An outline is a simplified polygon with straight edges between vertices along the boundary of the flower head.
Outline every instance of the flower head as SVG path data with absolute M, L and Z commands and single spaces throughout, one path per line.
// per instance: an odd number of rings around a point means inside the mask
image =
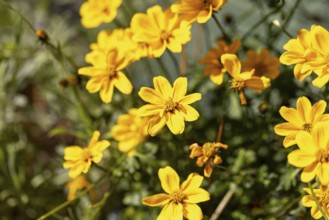
M 117 10 L 120 6 L 122 2 L 122 0 L 87 0 L 86 2 L 82 4 L 80 9 L 81 21 L 84 27 L 89 28 L 93 28 L 97 27 L 101 24 L 104 23 L 108 23 L 112 21 L 117 15 Z
M 231 87 L 239 93 L 242 106 L 247 104 L 246 99 L 244 94 L 244 90 L 245 88 L 249 88 L 259 93 L 264 89 L 269 87 L 270 85 L 270 79 L 264 76 L 260 77 L 254 76 L 254 69 L 245 72 L 241 72 L 241 63 L 237 56 L 233 54 L 225 54 L 221 56 L 221 60 L 223 64 L 224 67 L 229 74 L 232 78 L 232 80 Z
M 149 52 L 152 52 L 155 57 L 160 57 L 164 52 L 166 48 L 167 48 L 173 52 L 178 53 L 182 51 L 182 45 L 187 43 L 191 39 L 190 26 L 187 22 L 180 19 L 177 14 L 172 13 L 169 9 L 163 12 L 162 8 L 157 5 L 152 7 L 147 10 L 146 14 L 140 13 L 136 13 L 133 17 L 131 21 L 131 28 L 133 32 L 133 40 L 139 43 L 146 44 L 143 46 L 148 46 L 152 48 Z
M 221 148 L 226 150 L 228 146 L 219 142 L 215 143 L 212 143 L 208 142 L 201 146 L 195 143 L 191 145 L 190 145 L 189 149 L 191 150 L 190 158 L 194 158 L 197 157 L 197 166 L 202 167 L 205 163 L 206 165 L 204 171 L 204 176 L 209 177 L 210 177 L 213 170 L 212 164 L 217 165 L 222 163 L 222 159 L 217 153 L 217 151 Z
M 316 124 L 311 133 L 304 131 L 300 132 L 296 137 L 296 141 L 299 149 L 291 152 L 288 156 L 288 163 L 292 165 L 303 169 L 301 176 L 301 180 L 304 182 L 308 182 L 312 180 L 316 175 L 322 185 L 328 185 L 329 183 L 329 126 L 329 122 Z
M 329 190 L 328 186 L 321 185 L 319 189 L 313 189 L 313 191 L 317 200 L 318 200 L 320 206 L 327 216 L 329 216 Z M 320 219 L 322 216 L 323 218 L 322 214 L 319 209 L 311 192 L 310 188 L 304 188 L 304 192 L 305 191 L 309 194 L 302 197 L 302 204 L 306 207 L 311 207 L 311 214 L 314 219 Z
M 263 49 L 258 54 L 257 52 L 253 50 L 249 50 L 246 55 L 247 55 L 247 60 L 243 62 L 242 63 L 242 71 L 247 71 L 252 69 L 256 69 L 255 70 L 254 76 L 259 76 L 257 77 L 265 76 L 271 79 L 275 79 L 280 73 L 279 67 L 280 63 L 278 58 L 270 55 L 268 50 L 267 49 Z
M 89 76 L 91 77 L 88 82 L 86 86 L 88 92 L 93 93 L 100 91 L 100 97 L 104 103 L 108 103 L 112 101 L 114 86 L 121 92 L 125 94 L 130 94 L 133 88 L 132 84 L 122 71 L 132 60 L 124 53 L 122 53 L 116 49 L 114 49 L 102 54 L 99 59 L 94 60 L 93 66 L 79 68 L 78 72 L 79 74 Z
M 183 19 L 188 20 L 186 21 L 192 22 L 196 21 L 199 23 L 204 23 L 208 21 L 211 17 L 213 13 L 214 12 L 218 11 L 227 1 L 228 0 L 181 0 L 171 6 L 172 11 L 181 15 Z
M 100 131 L 94 131 L 93 135 L 87 147 L 82 149 L 80 146 L 69 146 L 64 149 L 64 160 L 67 160 L 63 164 L 63 168 L 70 168 L 69 175 L 73 179 L 77 177 L 82 173 L 87 173 L 92 163 L 99 163 L 103 156 L 103 151 L 110 146 L 110 142 L 103 140 L 99 141 Z
M 128 153 L 128 156 L 132 156 L 136 151 L 136 149 L 137 145 L 143 141 L 147 136 L 148 135 L 147 130 L 147 125 L 148 119 L 144 117 L 141 117 L 137 115 L 137 109 L 134 108 L 129 110 L 128 114 L 121 115 L 118 119 L 118 121 L 116 125 L 112 128 L 111 132 L 115 140 L 119 141 L 119 146 L 118 146 L 120 151 Z
M 154 207 L 155 206 L 164 206 L 160 214 L 157 219 L 160 220 L 164 219 L 169 220 L 183 220 L 183 216 L 188 219 L 202 219 L 203 214 L 200 208 L 196 203 L 203 202 L 209 200 L 210 196 L 208 192 L 200 187 L 203 181 L 203 177 L 197 174 L 193 173 L 189 175 L 186 181 L 179 185 L 180 180 L 178 174 L 171 167 L 167 166 L 167 167 L 159 169 L 158 175 L 161 182 L 161 186 L 166 193 L 157 194 L 152 196 L 147 197 L 143 199 L 143 204 Z
M 155 136 L 166 124 L 172 133 L 177 134 L 183 133 L 185 126 L 185 121 L 195 121 L 199 117 L 199 113 L 192 107 L 189 104 L 193 103 L 201 99 L 201 93 L 194 93 L 186 96 L 187 88 L 187 81 L 186 77 L 179 77 L 174 83 L 173 88 L 170 84 L 167 79 L 161 76 L 153 78 L 155 89 L 144 87 L 141 88 L 138 94 L 144 101 L 150 103 L 145 105 L 138 109 L 138 114 L 145 117 L 150 116 L 148 123 L 148 132 L 151 136 Z
M 85 176 L 83 175 L 79 175 L 78 177 L 72 180 L 66 184 L 66 188 L 69 190 L 67 198 L 68 202 L 69 201 L 73 200 L 75 198 L 76 194 L 77 191 L 80 190 L 87 188 L 90 184 L 87 180 Z
M 215 83 L 218 85 L 221 85 L 223 81 L 224 75 L 226 71 L 221 61 L 221 56 L 224 54 L 235 54 L 240 46 L 240 40 L 236 40 L 232 42 L 232 43 L 228 45 L 222 40 L 218 40 L 217 43 L 217 48 L 210 49 L 208 52 L 200 61 L 201 64 L 205 64 L 204 72 L 206 75 L 210 75 L 210 79 Z
M 329 114 L 323 114 L 326 108 L 326 102 L 322 100 L 316 102 L 313 106 L 307 98 L 303 96 L 297 99 L 296 109 L 293 108 L 281 107 L 279 111 L 281 115 L 287 122 L 276 125 L 274 128 L 275 133 L 282 136 L 286 136 L 283 142 L 283 146 L 288 147 L 296 144 L 296 135 L 303 131 L 311 132 L 313 127 L 318 123 L 326 121 L 329 121 Z

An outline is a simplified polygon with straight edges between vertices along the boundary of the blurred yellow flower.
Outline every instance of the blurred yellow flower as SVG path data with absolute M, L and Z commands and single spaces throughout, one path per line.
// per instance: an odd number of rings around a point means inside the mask
M 224 6 L 223 5 L 228 1 L 226 0 L 181 0 L 176 3 L 174 3 L 171 7 L 172 11 L 181 15 L 183 19 L 188 20 L 186 21 L 192 22 L 196 21 L 199 23 L 204 23 L 208 21 L 211 17 L 213 12 L 215 12 Z
M 144 87 L 141 88 L 138 94 L 144 101 L 150 103 L 143 106 L 138 109 L 138 114 L 141 116 L 150 116 L 148 123 L 148 133 L 152 136 L 154 136 L 167 124 L 168 127 L 173 134 L 179 134 L 183 133 L 185 126 L 185 121 L 194 121 L 198 119 L 199 113 L 192 107 L 189 104 L 193 103 L 201 99 L 201 93 L 194 93 L 186 96 L 187 88 L 187 77 L 179 77 L 174 83 L 172 88 L 170 84 L 167 79 L 161 76 L 153 78 L 155 89 Z
M 203 177 L 195 173 L 189 175 L 186 181 L 179 185 L 180 181 L 178 174 L 169 166 L 159 169 L 158 173 L 162 188 L 166 193 L 157 194 L 152 196 L 147 197 L 143 199 L 143 204 L 149 206 L 155 207 L 156 206 L 164 206 L 164 207 L 156 220 L 183 220 L 183 216 L 187 219 L 202 219 L 203 217 L 202 211 L 196 203 L 203 202 L 209 200 L 210 196 L 208 192 L 200 187 L 203 181 Z
M 87 180 L 85 176 L 83 175 L 79 175 L 78 177 L 70 181 L 66 184 L 66 188 L 69 190 L 67 198 L 68 201 L 70 201 L 74 199 L 78 190 L 81 190 L 87 188 L 90 184 Z
M 191 150 L 190 157 L 192 159 L 196 157 L 198 158 L 196 162 L 197 166 L 202 167 L 205 163 L 206 165 L 204 171 L 204 176 L 206 177 L 210 177 L 213 171 L 213 166 L 211 165 L 217 165 L 222 163 L 222 159 L 217 153 L 219 152 L 217 152 L 220 148 L 225 149 L 227 149 L 228 145 L 223 144 L 219 142 L 215 143 L 212 143 L 208 142 L 201 146 L 195 143 L 191 145 L 190 145 L 189 149 Z
M 245 72 L 241 72 L 241 63 L 237 56 L 233 54 L 225 54 L 221 56 L 221 60 L 223 64 L 224 67 L 229 74 L 232 78 L 232 80 L 231 87 L 239 93 L 240 99 L 242 105 L 246 105 L 247 103 L 245 96 L 244 91 L 245 88 L 249 88 L 259 93 L 264 89 L 269 87 L 270 85 L 270 79 L 264 76 L 260 77 L 253 76 L 254 72 L 254 69 Z
M 329 121 L 329 114 L 323 114 L 326 108 L 326 102 L 322 100 L 316 102 L 313 106 L 307 98 L 303 96 L 297 99 L 296 109 L 283 106 L 279 109 L 280 114 L 287 122 L 276 125 L 274 128 L 275 133 L 282 136 L 286 136 L 283 142 L 283 147 L 288 147 L 296 144 L 296 135 L 303 131 L 311 132 L 313 127 L 318 123 L 326 121 Z
M 320 206 L 327 216 L 328 218 L 329 216 L 329 190 L 328 186 L 321 185 L 319 189 L 313 189 L 313 191 L 317 200 L 318 200 Z M 311 214 L 314 219 L 319 219 L 322 217 L 323 217 L 321 212 L 316 204 L 314 197 L 312 195 L 310 188 L 304 188 L 304 192 L 305 191 L 309 194 L 304 196 L 303 195 L 302 202 L 303 206 L 307 207 L 311 207 Z
M 327 122 L 325 123 L 319 123 L 313 128 L 311 133 L 303 131 L 296 135 L 296 141 L 299 149 L 291 152 L 288 156 L 288 163 L 292 165 L 303 169 L 301 176 L 301 180 L 304 182 L 310 182 L 316 175 L 322 185 L 329 185 L 329 143 L 329 123 Z
M 112 128 L 111 133 L 114 139 L 119 142 L 119 150 L 128 154 L 129 157 L 134 155 L 136 151 L 136 148 L 138 144 L 144 141 L 148 134 L 147 131 L 147 127 L 148 119 L 137 115 L 137 108 L 133 108 L 129 110 L 128 114 L 121 115 L 118 119 L 117 124 Z
M 133 32 L 133 40 L 139 43 L 144 43 L 148 45 L 152 48 L 152 52 L 155 57 L 160 57 L 164 52 L 166 48 L 167 48 L 173 52 L 178 53 L 182 51 L 182 45 L 187 43 L 191 39 L 190 26 L 187 22 L 180 19 L 177 14 L 172 13 L 169 9 L 163 12 L 162 8 L 157 5 L 152 7 L 147 10 L 146 14 L 142 13 L 136 13 L 133 17 L 131 21 L 131 28 Z
M 259 76 L 257 77 L 265 76 L 271 79 L 275 79 L 280 73 L 279 67 L 280 63 L 278 58 L 274 56 L 271 56 L 268 50 L 267 49 L 263 49 L 258 53 L 253 50 L 249 50 L 246 55 L 247 57 L 246 61 L 242 62 L 242 71 L 250 71 L 251 69 L 255 69 L 254 77 L 255 76 Z
M 133 87 L 131 83 L 124 73 L 121 70 L 125 68 L 131 61 L 131 57 L 126 55 L 125 53 L 122 53 L 116 49 L 114 49 L 105 54 L 99 59 L 94 60 L 93 66 L 79 68 L 78 74 L 92 77 L 90 78 L 86 86 L 89 93 L 95 93 L 100 91 L 100 97 L 104 103 L 109 103 L 112 101 L 114 86 L 121 92 L 125 94 L 131 94 Z
M 103 23 L 108 23 L 112 21 L 117 15 L 117 11 L 120 6 L 122 2 L 122 0 L 88 0 L 82 4 L 80 8 L 80 12 L 81 20 L 82 25 L 87 28 L 93 28 L 97 27 Z
M 200 60 L 200 63 L 206 65 L 204 69 L 204 74 L 209 75 L 210 75 L 210 79 L 217 85 L 221 85 L 223 81 L 224 74 L 226 71 L 221 61 L 221 56 L 224 54 L 232 54 L 236 53 L 240 46 L 240 40 L 238 39 L 229 44 L 229 45 L 224 42 L 226 41 L 220 40 L 217 41 L 217 49 L 213 48 L 209 50 L 207 54 Z
M 308 76 L 314 71 L 317 76 L 312 82 L 315 86 L 319 87 L 323 87 L 329 80 L 329 48 L 327 43 L 329 40 L 329 32 L 321 26 L 312 25 L 311 30 L 301 29 L 298 33 L 297 38 L 289 40 L 284 46 L 285 52 L 281 55 L 280 60 L 281 63 L 287 65 L 296 64 L 294 70 L 294 74 L 297 80 L 301 81 Z
M 99 163 L 103 156 L 103 151 L 110 146 L 110 142 L 103 140 L 99 141 L 100 131 L 94 131 L 93 135 L 87 147 L 82 149 L 80 146 L 69 146 L 64 149 L 64 160 L 67 160 L 63 164 L 63 168 L 70 168 L 69 175 L 73 179 L 77 177 L 82 173 L 87 173 L 92 163 Z

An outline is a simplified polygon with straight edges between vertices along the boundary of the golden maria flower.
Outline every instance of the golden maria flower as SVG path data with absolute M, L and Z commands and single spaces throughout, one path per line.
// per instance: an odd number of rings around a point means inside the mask
M 237 56 L 233 54 L 225 54 L 221 56 L 221 60 L 223 64 L 224 67 L 229 74 L 232 78 L 232 80 L 231 87 L 239 93 L 240 99 L 242 105 L 246 105 L 247 103 L 245 96 L 244 91 L 245 88 L 249 88 L 259 93 L 264 89 L 269 87 L 270 85 L 270 79 L 264 76 L 260 77 L 254 76 L 254 69 L 245 72 L 241 72 L 241 63 Z
M 220 85 L 222 84 L 224 76 L 224 74 L 226 71 L 221 61 L 221 56 L 224 54 L 232 54 L 236 53 L 240 46 L 240 40 L 238 39 L 229 44 L 226 44 L 224 40 L 219 40 L 215 43 L 217 43 L 217 48 L 213 48 L 208 51 L 208 52 L 200 61 L 201 64 L 205 64 L 204 73 L 204 74 L 209 75 L 210 75 L 210 78 L 215 84 Z
M 203 216 L 202 211 L 196 203 L 203 202 L 209 200 L 210 196 L 208 192 L 200 187 L 203 181 L 203 177 L 195 173 L 189 175 L 186 181 L 179 185 L 180 181 L 178 174 L 169 166 L 159 169 L 158 173 L 162 188 L 166 193 L 157 194 L 152 196 L 147 197 L 143 199 L 143 204 L 149 206 L 165 206 L 156 220 L 183 220 L 183 216 L 187 219 L 201 220 Z
M 125 94 L 131 94 L 133 87 L 130 81 L 122 71 L 132 60 L 126 54 L 122 53 L 116 49 L 113 49 L 108 52 L 103 54 L 99 59 L 94 60 L 93 66 L 79 68 L 78 72 L 79 74 L 89 76 L 91 77 L 87 83 L 86 87 L 89 93 L 95 93 L 100 91 L 100 97 L 104 103 L 110 103 L 112 100 L 114 88 L 115 87 L 121 92 Z
M 148 135 L 147 131 L 147 127 L 148 119 L 144 117 L 137 116 L 137 109 L 133 108 L 129 110 L 128 114 L 121 115 L 118 119 L 117 124 L 112 128 L 111 133 L 114 139 L 119 142 L 119 150 L 128 154 L 129 157 L 134 155 L 136 151 L 136 148 L 139 143 L 143 142 Z
M 319 189 L 313 189 L 314 194 L 318 201 L 320 206 L 327 216 L 329 216 L 329 190 L 328 186 L 321 185 Z M 322 217 L 323 217 L 321 212 L 316 204 L 314 197 L 312 195 L 310 188 L 304 188 L 304 192 L 305 191 L 309 194 L 304 196 L 303 195 L 302 202 L 303 206 L 307 207 L 311 207 L 311 214 L 314 219 L 319 219 Z
M 191 39 L 190 26 L 187 22 L 180 19 L 177 14 L 172 13 L 169 9 L 163 12 L 162 8 L 157 5 L 152 7 L 147 10 L 146 14 L 140 13 L 136 13 L 133 17 L 131 21 L 131 27 L 133 34 L 133 40 L 139 43 L 143 43 L 151 47 L 154 57 L 160 57 L 164 52 L 166 48 L 167 48 L 173 52 L 178 53 L 182 51 L 182 45 L 187 43 Z
M 122 0 L 87 0 L 86 2 L 82 4 L 80 8 L 81 22 L 84 27 L 89 28 L 93 28 L 97 27 L 103 23 L 108 23 L 112 21 L 117 15 L 117 11 L 120 6 L 122 2 Z
M 211 18 L 212 14 L 222 8 L 223 6 L 227 1 L 228 0 L 181 0 L 171 6 L 172 11 L 181 15 L 183 19 L 188 20 L 186 21 L 192 22 L 196 21 L 199 23 L 204 23 L 208 21 Z
M 74 199 L 76 195 L 77 191 L 87 188 L 90 184 L 84 175 L 79 175 L 78 177 L 70 181 L 66 184 L 66 188 L 70 191 L 68 193 L 67 200 L 70 201 Z
M 87 173 L 92 163 L 99 163 L 103 156 L 103 151 L 110 146 L 110 142 L 106 140 L 99 140 L 100 132 L 98 131 L 94 131 L 91 140 L 86 148 L 82 148 L 79 146 L 69 146 L 64 149 L 64 160 L 67 160 L 63 164 L 63 168 L 70 168 L 69 175 L 73 179 L 77 177 L 82 173 Z
M 251 69 L 255 69 L 254 77 L 255 76 L 259 76 L 257 77 L 265 76 L 271 79 L 275 79 L 280 74 L 280 70 L 279 67 L 280 63 L 278 58 L 274 56 L 271 56 L 268 50 L 267 49 L 263 49 L 258 53 L 253 50 L 249 50 L 246 55 L 247 57 L 246 61 L 242 62 L 242 71 L 250 71 Z
M 303 169 L 301 176 L 301 180 L 304 182 L 310 182 L 316 175 L 322 185 L 328 185 L 329 183 L 329 126 L 329 122 L 316 124 L 311 133 L 304 131 L 300 132 L 296 137 L 296 141 L 299 149 L 291 152 L 288 156 L 288 163 L 292 165 Z
M 294 74 L 297 80 L 301 81 L 308 76 L 314 71 L 317 76 L 312 82 L 314 86 L 323 87 L 329 80 L 329 48 L 327 43 L 329 40 L 329 32 L 321 26 L 313 25 L 310 31 L 303 29 L 300 30 L 296 39 L 292 39 L 287 42 L 284 46 L 285 52 L 281 55 L 280 60 L 281 63 L 287 65 L 296 64 L 294 70 Z
M 287 122 L 279 124 L 274 127 L 275 134 L 282 136 L 286 136 L 283 142 L 283 147 L 289 147 L 296 144 L 296 135 L 303 131 L 311 132 L 313 127 L 318 123 L 326 121 L 329 121 L 329 114 L 323 114 L 326 108 L 326 102 L 322 100 L 316 102 L 313 106 L 307 98 L 303 96 L 297 99 L 296 109 L 293 108 L 281 107 L 279 111 L 281 115 Z
M 153 77 L 153 81 L 155 89 L 144 87 L 141 88 L 138 94 L 144 101 L 150 103 L 143 106 L 138 109 L 138 114 L 145 117 L 150 116 L 148 123 L 148 132 L 151 136 L 155 136 L 166 124 L 170 130 L 174 134 L 179 134 L 183 133 L 185 126 L 185 121 L 194 121 L 198 119 L 199 113 L 192 107 L 189 104 L 193 103 L 201 99 L 201 93 L 194 93 L 186 96 L 187 88 L 187 77 L 179 77 L 174 83 L 173 88 L 170 84 L 167 79 L 161 76 Z
M 208 142 L 201 146 L 195 143 L 189 146 L 190 151 L 191 149 L 190 158 L 194 159 L 193 158 L 197 157 L 197 159 L 196 163 L 198 167 L 202 167 L 205 163 L 206 165 L 204 171 L 204 176 L 206 177 L 210 177 L 213 171 L 213 165 L 218 165 L 222 163 L 222 159 L 217 153 L 220 148 L 224 149 L 228 149 L 228 145 L 223 144 L 219 142 L 215 143 L 212 143 Z

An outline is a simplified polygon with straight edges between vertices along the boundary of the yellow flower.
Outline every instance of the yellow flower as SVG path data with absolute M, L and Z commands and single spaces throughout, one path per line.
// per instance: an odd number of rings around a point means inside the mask
M 303 131 L 311 132 L 313 127 L 318 123 L 326 121 L 329 121 L 329 114 L 323 114 L 326 108 L 326 102 L 322 100 L 318 101 L 312 106 L 310 102 L 307 98 L 303 96 L 297 99 L 296 109 L 293 108 L 281 107 L 279 111 L 281 115 L 287 122 L 276 125 L 274 128 L 275 133 L 282 136 L 286 136 L 283 142 L 283 147 L 288 147 L 297 143 L 295 139 L 297 134 Z
M 100 131 L 94 131 L 93 135 L 87 147 L 82 149 L 80 146 L 69 146 L 64 149 L 64 159 L 67 161 L 63 163 L 63 168 L 70 168 L 69 175 L 72 178 L 76 178 L 82 173 L 87 173 L 92 163 L 99 163 L 103 156 L 103 151 L 111 145 L 107 140 L 103 140 L 99 141 Z
M 79 74 L 89 76 L 91 77 L 88 82 L 86 86 L 88 92 L 93 93 L 100 91 L 100 97 L 104 103 L 108 103 L 112 101 L 113 91 L 115 86 L 121 93 L 128 94 L 132 93 L 133 86 L 129 80 L 121 70 L 125 68 L 131 61 L 129 57 L 115 49 L 108 51 L 108 54 L 103 53 L 102 59 L 95 59 L 93 66 L 80 68 L 78 71 Z
M 186 96 L 187 88 L 187 81 L 186 77 L 179 77 L 174 83 L 172 88 L 170 84 L 167 79 L 161 76 L 153 78 L 155 89 L 144 87 L 141 88 L 138 94 L 145 102 L 149 102 L 151 104 L 147 104 L 138 109 L 138 114 L 145 117 L 147 116 L 151 116 L 148 122 L 148 133 L 152 136 L 154 136 L 167 124 L 168 127 L 173 134 L 179 134 L 183 133 L 185 126 L 185 121 L 194 121 L 198 119 L 199 113 L 192 107 L 188 104 L 190 104 L 201 99 L 201 93 L 194 93 Z
M 81 21 L 82 25 L 87 28 L 93 28 L 97 27 L 101 24 L 104 23 L 108 23 L 112 21 L 117 15 L 117 10 L 120 6 L 122 2 L 122 0 L 88 0 L 88 1 L 82 4 L 80 9 Z
M 160 57 L 164 52 L 166 48 L 167 48 L 173 52 L 178 53 L 182 51 L 182 45 L 187 43 L 191 39 L 190 26 L 187 22 L 180 19 L 177 14 L 173 14 L 169 9 L 164 12 L 160 6 L 156 5 L 148 9 L 146 14 L 140 13 L 136 13 L 133 17 L 131 21 L 131 28 L 133 32 L 133 40 L 139 43 L 144 43 L 150 46 L 155 57 Z
M 221 56 L 224 54 L 235 54 L 240 46 L 240 40 L 236 40 L 232 42 L 232 43 L 228 45 L 222 40 L 218 40 L 217 43 L 217 49 L 214 48 L 210 50 L 209 51 L 200 61 L 201 64 L 205 64 L 204 72 L 206 75 L 210 75 L 210 79 L 216 84 L 218 85 L 222 84 L 223 80 L 224 74 L 226 71 L 221 61 Z
M 217 153 L 217 152 L 220 148 L 227 149 L 228 146 L 219 142 L 215 143 L 212 143 L 208 142 L 201 146 L 195 143 L 191 145 L 190 145 L 189 149 L 191 150 L 190 158 L 194 159 L 192 158 L 198 157 L 197 162 L 196 162 L 198 167 L 202 167 L 205 163 L 206 165 L 204 171 L 204 176 L 209 177 L 210 177 L 213 170 L 212 164 L 217 165 L 222 163 L 222 159 Z
M 67 187 L 69 191 L 68 193 L 67 200 L 70 201 L 74 199 L 78 190 L 81 190 L 87 188 L 90 184 L 87 180 L 84 175 L 81 175 L 76 178 L 70 181 L 66 184 L 66 189 Z
M 119 146 L 118 146 L 120 151 L 128 153 L 128 157 L 135 155 L 137 145 L 145 140 L 144 139 L 148 136 L 147 130 L 147 126 L 148 120 L 147 118 L 139 117 L 137 114 L 137 109 L 133 108 L 129 110 L 128 114 L 121 115 L 118 119 L 117 123 L 112 129 L 111 131 L 113 138 L 119 142 Z
M 240 96 L 240 100 L 242 105 L 246 105 L 247 103 L 244 93 L 244 88 L 249 88 L 259 93 L 264 89 L 269 87 L 270 85 L 270 79 L 264 76 L 260 77 L 253 76 L 254 73 L 254 69 L 245 72 L 241 72 L 241 63 L 237 56 L 233 54 L 225 54 L 221 56 L 221 60 L 225 69 L 233 79 L 232 80 L 231 87 L 238 92 Z
M 312 81 L 313 85 L 319 87 L 323 87 L 329 80 L 329 46 L 325 43 L 329 41 L 329 32 L 322 27 L 321 26 L 313 25 L 310 31 L 305 29 L 301 29 L 298 33 L 297 39 L 293 39 L 289 40 L 287 44 L 284 45 L 284 49 L 288 50 L 282 54 L 280 58 L 280 62 L 286 65 L 296 64 L 294 70 L 294 74 L 297 80 L 301 81 L 312 73 L 314 70 L 318 77 Z
M 159 169 L 158 173 L 162 188 L 166 193 L 157 194 L 152 196 L 147 197 L 143 199 L 143 204 L 149 206 L 165 206 L 156 220 L 183 220 L 183 216 L 187 219 L 199 219 L 201 220 L 203 216 L 202 211 L 196 203 L 203 202 L 209 200 L 210 196 L 208 192 L 200 187 L 203 180 L 203 177 L 195 173 L 189 175 L 186 181 L 179 185 L 180 180 L 178 174 L 169 166 Z
M 208 21 L 211 17 L 213 12 L 215 12 L 219 10 L 227 1 L 228 0 L 180 0 L 180 1 L 172 5 L 171 8 L 173 12 L 181 14 L 182 18 L 190 22 L 192 22 L 196 21 L 199 23 L 204 23 Z
M 280 73 L 279 67 L 280 63 L 278 58 L 270 55 L 268 50 L 266 49 L 262 49 L 259 54 L 253 50 L 249 50 L 246 55 L 247 55 L 247 60 L 243 62 L 242 63 L 242 71 L 247 71 L 252 69 L 256 69 L 255 70 L 254 76 L 259 76 L 257 77 L 265 76 L 271 79 L 275 79 Z
M 329 216 L 329 190 L 328 186 L 321 185 L 319 189 L 313 189 L 314 194 L 318 201 L 320 206 L 327 216 Z M 306 207 L 311 207 L 311 214 L 314 219 L 320 219 L 322 216 L 323 218 L 322 214 L 317 206 L 315 201 L 312 195 L 310 188 L 304 188 L 304 192 L 305 191 L 309 194 L 302 197 L 302 204 Z
M 329 123 L 327 122 L 325 123 L 320 123 L 314 126 L 311 133 L 303 131 L 296 135 L 296 141 L 299 149 L 291 152 L 288 156 L 288 163 L 292 165 L 300 168 L 304 168 L 301 175 L 301 180 L 304 182 L 308 182 L 312 180 L 316 175 L 322 185 L 329 185 L 329 143 Z

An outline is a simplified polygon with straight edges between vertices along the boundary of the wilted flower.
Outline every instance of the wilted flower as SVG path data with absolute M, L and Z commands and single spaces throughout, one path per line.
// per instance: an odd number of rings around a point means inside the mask
M 69 190 L 67 198 L 68 202 L 69 201 L 73 200 L 75 198 L 76 194 L 77 191 L 80 190 L 87 188 L 90 184 L 87 180 L 85 176 L 83 175 L 81 175 L 70 181 L 66 184 L 66 188 Z

